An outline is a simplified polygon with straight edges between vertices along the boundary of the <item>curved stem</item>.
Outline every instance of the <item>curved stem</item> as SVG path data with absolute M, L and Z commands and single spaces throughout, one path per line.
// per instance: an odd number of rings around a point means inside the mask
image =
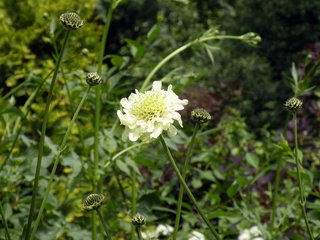
M 5 218 L 4 212 L 2 207 L 2 203 L 0 201 L 0 214 L 2 218 L 2 222 L 4 227 L 6 239 L 8 240 L 12 240 L 11 239 L 8 227 L 7 222 Z
M 131 211 L 132 217 L 135 216 L 136 212 L 137 193 L 136 184 L 136 173 L 134 169 L 132 168 L 131 172 L 132 178 L 132 194 Z M 134 240 L 135 238 L 135 228 L 132 224 L 131 226 L 131 240 Z
M 293 112 L 294 130 L 294 142 L 295 148 L 294 153 L 296 165 L 296 170 L 298 181 L 299 190 L 300 200 L 300 204 L 303 216 L 308 232 L 309 236 L 311 240 L 315 240 L 314 239 L 308 220 L 305 207 L 306 201 L 306 200 L 303 194 L 302 183 L 300 169 L 300 165 L 298 157 L 298 143 L 297 124 L 296 111 Z
M 216 40 L 229 39 L 241 40 L 241 37 L 226 35 L 223 35 L 219 36 L 204 37 L 197 39 L 185 44 L 169 54 L 156 65 L 146 78 L 142 85 L 140 89 L 140 91 L 145 91 L 149 83 L 153 77 L 161 67 L 167 63 L 167 62 L 180 53 L 184 51 L 195 44 L 212 40 Z
M 111 237 L 108 230 L 107 225 L 105 221 L 99 208 L 97 208 L 96 211 L 98 215 L 100 220 L 105 232 L 106 236 L 108 240 L 112 238 Z
M 55 156 L 54 161 L 53 169 L 52 169 L 50 177 L 44 196 L 42 200 L 41 206 L 36 220 L 32 230 L 31 237 L 30 239 L 33 239 L 37 230 L 45 205 L 48 197 L 55 174 L 60 158 L 62 154 L 66 149 L 66 144 L 72 128 L 80 111 L 85 100 L 91 88 L 89 85 L 77 108 L 70 123 L 62 141 L 61 145 L 60 143 L 58 154 Z
M 66 46 L 69 37 L 70 31 L 71 30 L 67 30 L 65 34 L 63 44 L 58 58 L 56 67 L 51 82 L 49 90 L 45 108 L 44 116 L 42 124 L 41 136 L 40 139 L 36 169 L 34 182 L 33 187 L 31 203 L 28 219 L 25 235 L 25 240 L 29 239 L 32 221 L 33 220 L 36 201 L 36 197 L 38 190 L 38 183 L 40 175 L 41 164 L 42 160 L 44 144 L 45 137 L 50 105 L 53 93 L 53 90 L 56 79 L 57 78 L 58 70 L 62 61 L 64 50 Z
M 160 139 L 161 143 L 164 148 L 167 155 L 172 166 L 178 177 L 180 182 L 183 186 L 186 191 L 187 194 L 191 201 L 201 217 L 204 221 L 208 227 L 212 234 L 216 240 L 221 240 L 221 239 L 218 234 L 212 226 L 209 220 L 204 214 L 190 190 L 183 178 L 173 158 L 169 149 L 166 144 L 164 139 L 162 135 L 160 135 Z
M 188 167 L 191 157 L 193 146 L 195 139 L 197 133 L 199 129 L 199 123 L 196 123 L 191 140 L 188 147 L 186 159 L 183 167 L 182 176 L 184 180 L 186 180 Z M 179 226 L 181 213 L 183 196 L 184 190 L 183 185 L 180 183 L 179 195 L 178 200 L 177 212 L 176 214 L 175 225 L 173 235 L 173 240 L 175 240 L 176 239 Z

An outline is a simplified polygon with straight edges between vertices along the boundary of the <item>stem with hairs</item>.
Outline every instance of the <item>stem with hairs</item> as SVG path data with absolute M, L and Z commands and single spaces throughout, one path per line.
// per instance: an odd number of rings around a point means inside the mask
M 306 212 L 305 203 L 306 205 L 306 200 L 304 196 L 302 186 L 302 182 L 300 170 L 300 165 L 298 157 L 298 143 L 297 124 L 296 111 L 293 111 L 294 131 L 294 145 L 295 147 L 294 152 L 294 156 L 296 164 L 296 172 L 298 181 L 300 200 L 300 205 L 305 223 L 307 228 L 308 233 L 311 240 L 314 240 L 313 234 L 310 227 L 307 216 Z
M 56 81 L 57 76 L 59 67 L 60 67 L 62 61 L 64 50 L 66 46 L 70 34 L 70 30 L 68 29 L 65 34 L 63 44 L 60 52 L 59 55 L 54 73 L 51 82 L 46 102 L 44 115 L 43 119 L 42 126 L 40 141 L 38 151 L 38 155 L 36 167 L 35 177 L 33 187 L 31 203 L 28 219 L 27 226 L 25 232 L 25 240 L 29 239 L 32 221 L 33 221 L 34 213 L 36 202 L 36 198 L 38 190 L 38 185 L 43 154 L 44 144 L 48 119 L 50 105 L 53 93 L 54 85 Z
M 54 178 L 55 174 L 60 158 L 62 154 L 66 149 L 67 145 L 67 141 L 70 134 L 72 128 L 81 109 L 85 100 L 86 99 L 91 88 L 89 85 L 77 108 L 74 114 L 66 132 L 63 138 L 62 142 L 59 147 L 59 150 L 57 154 L 54 159 L 54 163 L 53 168 L 51 172 L 50 178 L 43 198 L 42 201 L 41 206 L 34 225 L 32 229 L 31 237 L 30 239 L 34 238 L 44 209 Z
M 199 123 L 196 123 L 191 140 L 188 147 L 186 159 L 183 167 L 182 174 L 183 180 L 186 180 L 188 168 L 192 153 L 192 151 L 196 135 L 198 131 L 200 126 Z M 184 189 L 182 184 L 180 183 L 179 195 L 178 200 L 177 212 L 176 216 L 174 229 L 173 236 L 173 240 L 175 240 L 177 236 L 180 220 L 183 198 Z
M 179 179 L 180 182 L 183 186 L 186 191 L 187 194 L 197 211 L 208 227 L 210 231 L 216 240 L 221 240 L 221 239 L 216 231 L 212 226 L 209 220 L 204 214 L 190 190 L 182 176 L 175 162 L 167 145 L 166 144 L 164 139 L 162 135 L 160 135 L 160 140 L 163 147 L 172 166 Z

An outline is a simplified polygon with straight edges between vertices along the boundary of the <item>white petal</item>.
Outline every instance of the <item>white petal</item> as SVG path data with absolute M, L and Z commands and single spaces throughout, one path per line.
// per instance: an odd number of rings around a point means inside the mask
M 162 86 L 162 82 L 160 81 L 154 81 L 153 84 L 152 90 L 160 91 Z

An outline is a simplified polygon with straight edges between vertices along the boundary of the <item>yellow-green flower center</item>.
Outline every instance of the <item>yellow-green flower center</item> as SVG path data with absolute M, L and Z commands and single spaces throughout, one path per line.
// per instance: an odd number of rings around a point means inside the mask
M 137 102 L 134 107 L 133 114 L 138 118 L 142 120 L 149 121 L 151 121 L 157 117 L 161 116 L 165 108 L 164 99 L 165 96 L 159 93 L 158 93 L 152 92 L 154 93 L 144 96 L 144 98 Z

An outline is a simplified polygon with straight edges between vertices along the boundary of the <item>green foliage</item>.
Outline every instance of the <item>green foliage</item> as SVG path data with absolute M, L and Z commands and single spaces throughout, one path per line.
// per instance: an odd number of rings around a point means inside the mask
M 314 233 L 319 232 L 319 165 L 319 89 L 313 87 L 318 76 L 318 62 L 307 61 L 305 75 L 300 73 L 300 57 L 306 45 L 317 39 L 319 33 L 313 29 L 319 21 L 319 16 L 314 14 L 320 7 L 317 1 L 299 2 L 283 1 L 169 1 L 130 0 L 113 2 L 114 11 L 101 74 L 104 83 L 101 87 L 101 115 L 98 150 L 100 157 L 98 168 L 101 189 L 106 196 L 106 203 L 100 208 L 115 239 L 127 239 L 130 234 L 132 171 L 137 173 L 137 210 L 147 216 L 147 225 L 141 230 L 154 232 L 159 224 L 173 225 L 179 189 L 178 179 L 170 167 L 158 141 L 132 144 L 121 140 L 122 129 L 116 115 L 120 99 L 139 88 L 152 69 L 169 54 L 193 40 L 209 35 L 244 33 L 255 30 L 263 39 L 258 49 L 229 41 L 212 41 L 195 44 L 166 63 L 151 80 L 162 79 L 164 83 L 172 83 L 175 91 L 190 97 L 190 105 L 207 105 L 209 113 L 213 113 L 213 122 L 202 128 L 196 140 L 187 183 L 212 222 L 224 239 L 236 239 L 242 230 L 257 224 L 265 239 L 306 239 L 304 224 L 299 211 L 299 202 L 292 148 L 291 125 L 282 117 L 284 99 L 290 90 L 288 82 L 283 83 L 282 72 L 291 72 L 292 94 L 305 96 L 304 113 L 298 116 L 301 125 L 299 158 L 303 170 L 301 174 L 307 203 L 307 210 Z M 85 72 L 97 71 L 99 45 L 109 1 L 57 1 L 44 4 L 42 0 L 14 2 L 7 0 L 0 2 L 0 46 L 2 50 L 0 58 L 0 136 L 0 199 L 12 239 L 18 239 L 27 220 L 38 149 L 39 135 L 48 87 L 47 79 L 51 78 L 64 30 L 57 17 L 66 10 L 75 10 L 86 20 L 83 28 L 72 35 L 58 77 L 50 113 L 40 180 L 39 199 L 45 192 L 53 165 L 52 160 L 59 150 L 59 144 L 86 89 Z M 95 93 L 91 91 L 80 113 L 59 163 L 36 239 L 91 239 L 91 214 L 81 211 L 82 196 L 92 192 L 92 184 L 96 177 L 93 171 L 94 161 L 94 129 Z M 178 165 L 182 167 L 193 128 L 188 111 L 183 114 L 184 127 L 176 136 L 165 138 Z M 178 239 L 187 239 L 192 230 L 200 230 L 209 240 L 211 235 L 196 213 L 186 195 L 182 208 L 182 220 Z M 270 224 L 276 171 L 279 161 L 281 177 L 274 226 Z M 2 219 L 0 225 L 0 239 L 5 239 Z M 293 58 L 298 64 L 291 65 Z

